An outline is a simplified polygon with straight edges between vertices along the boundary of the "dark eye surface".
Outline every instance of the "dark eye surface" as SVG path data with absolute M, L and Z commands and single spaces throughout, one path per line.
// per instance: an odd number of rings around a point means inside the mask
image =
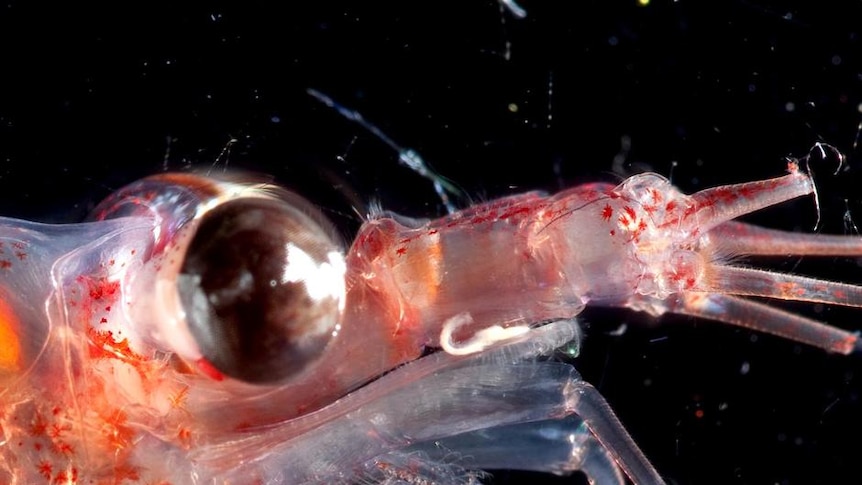
M 318 357 L 337 330 L 344 298 L 344 271 L 343 252 L 317 220 L 287 201 L 258 198 L 234 200 L 215 208 L 204 216 L 190 244 L 178 278 L 178 289 L 190 331 L 205 358 L 221 373 L 247 382 L 258 383 L 276 382 L 299 373 Z

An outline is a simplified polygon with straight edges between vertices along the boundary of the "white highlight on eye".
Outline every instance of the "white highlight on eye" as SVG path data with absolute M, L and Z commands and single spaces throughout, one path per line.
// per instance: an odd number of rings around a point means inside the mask
M 327 252 L 327 261 L 318 264 L 313 257 L 301 248 L 289 242 L 286 246 L 288 257 L 281 279 L 281 283 L 304 283 L 309 296 L 317 301 L 332 298 L 339 302 L 340 307 L 343 307 L 346 293 L 345 282 L 346 264 L 342 255 L 336 251 Z
M 467 341 L 455 344 L 452 339 L 453 333 L 460 327 L 473 322 L 471 315 L 465 312 L 454 316 L 446 320 L 443 324 L 440 336 L 440 344 L 443 350 L 452 355 L 467 355 L 479 352 L 494 344 L 523 335 L 529 331 L 529 327 L 525 325 L 506 327 L 496 325 L 479 330 Z

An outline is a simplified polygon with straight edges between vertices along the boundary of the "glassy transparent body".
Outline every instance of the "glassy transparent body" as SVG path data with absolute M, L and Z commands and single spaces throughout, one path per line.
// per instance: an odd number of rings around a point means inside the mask
M 481 470 L 503 468 L 565 473 L 581 469 L 598 484 L 664 483 L 598 393 L 569 364 L 545 358 L 561 348 L 576 354 L 579 337 L 575 316 L 588 304 L 622 307 L 659 315 L 671 311 L 754 328 L 844 354 L 856 350 L 856 335 L 743 297 L 753 296 L 860 306 L 862 287 L 735 266 L 727 262 L 739 255 L 860 254 L 859 238 L 788 233 L 732 222 L 740 215 L 813 192 L 812 180 L 791 162 L 787 176 L 684 195 L 655 173 L 637 175 L 616 186 L 591 183 L 550 196 L 532 192 L 485 203 L 434 221 L 417 221 L 382 212 L 366 220 L 348 251 L 311 265 L 296 257 L 314 252 L 287 251 L 283 280 L 306 288 L 298 300 L 284 299 L 284 325 L 299 350 L 310 333 L 327 336 L 326 344 L 288 373 L 280 368 L 245 379 L 216 359 L 227 347 L 209 348 L 191 322 L 206 329 L 213 314 L 197 307 L 217 297 L 185 291 L 194 278 L 185 265 L 204 225 L 220 206 L 247 199 L 271 200 L 309 212 L 302 201 L 267 184 L 218 180 L 187 174 L 162 174 L 125 187 L 96 208 L 91 223 L 57 226 L 0 218 L 0 483 L 427 483 L 474 483 L 482 478 Z M 290 248 L 316 240 L 328 229 L 314 226 L 314 236 L 291 230 Z M 290 305 L 311 299 L 337 312 L 332 319 L 312 304 L 304 315 Z M 263 219 L 253 224 L 265 240 L 278 223 Z M 316 224 L 315 216 L 304 217 L 298 226 Z M 295 268 L 309 266 L 311 272 L 296 274 Z

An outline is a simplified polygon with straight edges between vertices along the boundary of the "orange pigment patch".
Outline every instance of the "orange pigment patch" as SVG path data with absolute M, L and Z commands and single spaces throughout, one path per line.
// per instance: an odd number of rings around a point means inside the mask
M 132 363 L 143 360 L 143 357 L 134 352 L 131 348 L 126 337 L 117 341 L 112 331 L 99 331 L 88 327 L 87 332 L 91 342 L 90 351 L 90 357 L 95 358 L 117 358 Z
M 20 370 L 21 360 L 21 349 L 19 337 L 20 322 L 10 305 L 4 299 L 0 298 L 0 371 L 14 372 Z

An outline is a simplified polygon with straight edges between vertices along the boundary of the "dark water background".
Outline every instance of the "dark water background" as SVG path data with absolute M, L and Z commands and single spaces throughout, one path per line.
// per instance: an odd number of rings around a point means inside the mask
M 0 8 L 0 214 L 54 222 L 81 220 L 93 204 L 123 184 L 155 171 L 214 166 L 265 172 L 323 206 L 347 238 L 359 223 L 351 206 L 375 199 L 388 208 L 414 217 L 440 215 L 444 210 L 427 182 L 398 165 L 395 152 L 305 94 L 312 87 L 357 110 L 399 143 L 414 150 L 478 201 L 534 188 L 552 191 L 588 181 L 611 181 L 645 169 L 664 174 L 685 191 L 782 174 L 786 155 L 803 155 L 819 140 L 845 151 L 851 167 L 862 162 L 855 148 L 862 102 L 862 4 L 856 2 L 807 3 L 796 6 L 764 1 L 637 1 L 523 2 L 528 18 L 518 20 L 492 0 L 432 2 L 296 3 L 277 8 L 266 2 L 218 2 L 208 7 L 178 6 L 180 2 L 89 4 L 10 1 Z M 653 463 L 674 484 L 830 484 L 856 480 L 862 443 L 860 357 L 838 357 L 771 337 L 685 318 L 667 318 L 659 322 L 621 311 L 587 311 L 584 320 L 588 336 L 576 367 L 605 394 Z M 845 209 L 862 220 L 862 191 L 853 172 L 822 182 L 824 231 L 845 233 Z M 860 283 L 862 270 L 854 259 L 786 259 L 773 262 L 774 267 Z M 812 201 L 803 199 L 749 219 L 778 228 L 811 230 L 816 219 Z M 850 329 L 862 328 L 859 311 L 796 305 L 792 308 Z M 517 483 L 546 478 L 501 472 L 494 483 Z M 552 482 L 581 483 L 579 476 Z M 612 335 L 623 323 L 628 331 Z

